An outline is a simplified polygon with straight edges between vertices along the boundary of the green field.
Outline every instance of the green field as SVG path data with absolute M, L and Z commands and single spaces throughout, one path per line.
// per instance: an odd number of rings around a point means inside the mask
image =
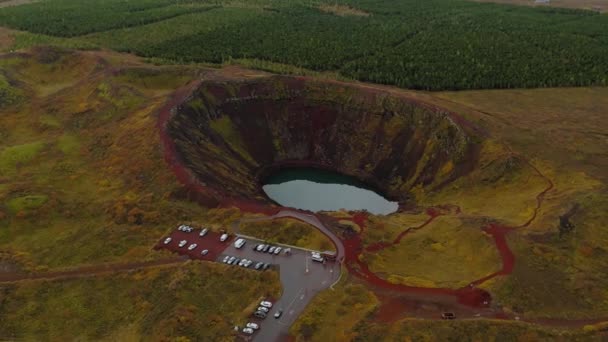
M 107 47 L 144 56 L 185 63 L 190 62 L 223 63 L 240 60 L 249 65 L 260 65 L 269 62 L 310 70 L 338 73 L 342 77 L 425 90 L 496 88 L 518 88 L 603 85 L 608 84 L 608 16 L 585 10 L 549 8 L 533 8 L 452 0 L 413 1 L 377 0 L 349 0 L 330 10 L 332 3 L 324 0 L 309 2 L 298 0 L 283 2 L 268 0 L 245 2 L 226 0 L 208 1 L 186 0 L 148 0 L 135 3 L 122 0 L 83 2 L 75 0 L 51 0 L 0 9 L 0 25 L 31 33 L 17 33 L 14 46 L 21 47 L 44 43 L 78 47 Z

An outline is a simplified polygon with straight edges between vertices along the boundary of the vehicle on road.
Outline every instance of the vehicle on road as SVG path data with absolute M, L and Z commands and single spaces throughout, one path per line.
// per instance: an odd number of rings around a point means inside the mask
M 246 324 L 246 327 L 249 328 L 256 330 L 259 329 L 259 325 L 255 323 L 251 322 L 250 322 Z
M 283 312 L 283 310 L 282 309 L 278 309 L 274 314 L 274 318 L 276 319 L 280 318 Z
M 271 246 L 268 251 L 269 254 L 272 254 L 276 248 L 275 246 Z
M 441 316 L 442 319 L 451 320 L 456 318 L 456 315 L 452 312 L 443 312 Z
M 201 230 L 199 234 L 200 238 L 201 237 L 205 236 L 208 232 L 208 230 L 209 229 L 205 228 Z
M 223 263 L 228 263 L 228 262 L 230 258 L 230 256 L 226 255 L 223 260 Z
M 169 244 L 172 240 L 172 238 L 171 237 L 167 237 L 164 241 L 165 246 L 166 245 Z
M 183 247 L 187 244 L 187 241 L 185 240 L 181 240 L 179 244 L 178 243 L 178 247 L 182 248 Z
M 241 238 L 240 238 L 238 239 L 234 242 L 234 244 L 235 248 L 239 249 L 243 247 L 245 244 L 246 242 L 247 241 Z
M 317 262 L 321 262 L 321 263 L 325 261 L 324 257 L 318 252 L 312 252 L 311 254 L 311 258 L 312 260 Z
M 201 255 L 207 255 L 209 251 L 208 249 L 205 249 L 201 251 Z
M 266 307 L 268 308 L 272 308 L 272 303 L 269 301 L 262 301 L 261 303 L 260 301 L 260 306 Z
M 263 262 L 259 262 L 253 267 L 257 270 L 261 269 L 264 264 Z
M 188 247 L 189 252 L 190 251 L 191 251 L 195 249 L 198 245 L 196 243 L 194 243 L 192 244 Z
M 279 255 L 282 249 L 281 247 L 276 247 L 274 251 L 275 256 L 276 255 Z
M 262 306 L 261 306 L 257 308 L 257 311 L 262 311 L 260 312 L 268 313 L 270 311 L 269 308 Z
M 225 242 L 228 238 L 228 234 L 225 233 L 221 235 L 220 238 L 220 242 Z
M 249 335 L 253 334 L 254 330 L 251 328 L 247 328 L 249 327 L 245 328 L 241 331 L 244 333 Z
M 260 311 L 257 311 L 252 314 L 256 317 L 263 319 L 265 319 L 267 316 L 268 315 L 264 312 Z

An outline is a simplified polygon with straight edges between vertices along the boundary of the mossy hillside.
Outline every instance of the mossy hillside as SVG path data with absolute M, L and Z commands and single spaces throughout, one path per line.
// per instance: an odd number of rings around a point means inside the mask
M 269 272 L 263 273 L 240 269 L 231 269 L 231 277 L 224 277 L 227 267 L 215 264 L 195 262 L 176 266 L 155 268 L 126 273 L 69 280 L 27 282 L 6 286 L 2 292 L 2 306 L 0 310 L 0 331 L 4 337 L 30 340 L 57 340 L 70 339 L 76 336 L 93 340 L 133 337 L 138 340 L 167 340 L 178 339 L 205 340 L 209 339 L 227 341 L 233 339 L 233 325 L 243 323 L 246 315 L 242 310 L 247 303 L 257 302 L 262 295 L 279 295 L 280 286 L 277 273 Z M 231 293 L 226 296 L 218 296 L 218 293 Z
M 98 73 L 96 77 L 82 70 L 95 70 L 105 63 L 96 57 L 59 50 L 36 50 L 14 58 L 18 61 L 2 66 L 11 75 L 24 74 L 22 88 L 29 93 L 42 78 L 50 84 L 68 79 L 72 83 L 63 90 L 50 93 L 32 92 L 31 101 L 16 109 L 3 109 L 0 118 L 0 171 L 2 180 L 0 190 L 0 209 L 4 218 L 0 220 L 0 244 L 12 253 L 24 255 L 27 264 L 34 268 L 46 268 L 125 259 L 156 257 L 150 248 L 162 233 L 182 220 L 204 219 L 198 207 L 171 195 L 179 189 L 170 170 L 166 169 L 158 147 L 155 112 L 165 98 L 148 99 L 145 90 L 129 84 L 127 75 L 124 83 L 113 80 L 110 73 Z M 81 73 L 64 75 L 63 70 L 75 65 Z M 41 206 L 37 196 L 43 196 L 48 199 Z M 79 243 L 78 254 L 72 249 L 73 243 Z
M 471 282 L 499 270 L 502 264 L 492 237 L 481 231 L 481 226 L 476 226 L 474 222 L 464 222 L 459 218 L 447 216 L 440 216 L 431 223 L 420 230 L 412 231 L 402 238 L 400 243 L 386 248 L 378 252 L 364 252 L 362 258 L 368 264 L 371 271 L 393 283 L 425 287 L 437 287 L 460 288 L 466 286 Z M 374 226 L 370 226 L 367 230 L 373 230 Z

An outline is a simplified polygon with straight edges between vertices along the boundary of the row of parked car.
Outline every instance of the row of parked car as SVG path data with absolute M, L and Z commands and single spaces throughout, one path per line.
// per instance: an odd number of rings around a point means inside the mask
M 272 302 L 268 301 L 260 301 L 259 305 L 255 311 L 254 310 L 253 316 L 254 316 L 261 319 L 265 319 L 270 312 L 273 306 Z M 275 310 L 273 316 L 275 319 L 279 319 L 282 316 L 283 310 L 279 308 L 279 309 Z
M 253 247 L 253 251 L 267 253 L 271 254 L 278 255 L 283 251 L 284 254 L 287 255 L 291 253 L 291 249 L 287 248 L 283 249 L 282 247 L 278 246 L 274 246 L 267 244 L 258 244 Z
M 254 264 L 254 261 L 245 258 L 241 259 L 237 257 L 233 256 L 226 255 L 222 261 L 223 262 L 230 265 L 235 265 L 247 268 Z M 270 264 L 262 262 L 256 262 L 253 268 L 257 270 L 267 270 L 270 266 Z
M 189 245 L 187 249 L 190 251 L 191 251 L 197 248 L 198 246 L 198 244 L 197 243 L 193 243 Z M 181 248 L 182 248 L 188 244 L 187 240 L 182 240 L 178 243 L 178 247 Z M 170 237 L 168 237 L 162 242 L 166 245 L 170 244 L 172 240 L 172 238 Z M 208 249 L 204 249 L 201 251 L 201 255 L 206 255 L 210 252 L 209 251 Z
M 181 225 L 179 226 L 178 227 L 178 231 L 187 232 L 185 233 L 190 233 L 194 231 L 194 228 L 188 225 Z M 209 232 L 209 228 L 202 228 L 199 233 L 199 237 L 204 237 Z M 224 242 L 229 239 L 229 235 L 226 233 L 224 233 L 220 235 L 220 242 Z

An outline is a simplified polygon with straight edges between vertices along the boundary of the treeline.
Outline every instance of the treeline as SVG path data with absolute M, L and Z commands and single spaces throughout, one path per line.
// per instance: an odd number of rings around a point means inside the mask
M 427 90 L 608 85 L 608 17 L 589 11 L 546 8 L 530 8 L 452 0 L 349 0 L 342 4 L 368 12 L 370 16 L 339 16 L 318 10 L 319 3 L 296 0 L 281 2 L 261 0 L 240 7 L 238 2 L 226 7 L 192 15 L 180 15 L 187 7 L 177 0 L 143 0 L 133 5 L 125 0 L 94 1 L 85 5 L 78 0 L 51 0 L 0 11 L 0 23 L 36 32 L 69 36 L 115 28 L 106 35 L 86 38 L 98 44 L 151 57 L 159 57 L 182 62 L 205 62 L 220 63 L 235 59 L 248 59 L 281 63 L 318 71 L 336 71 L 348 78 Z M 222 5 L 222 0 L 198 3 L 192 10 L 200 10 Z M 41 15 L 25 15 L 26 8 L 35 12 L 45 8 L 56 8 Z M 137 26 L 146 21 L 154 23 L 134 28 L 120 29 L 129 26 Z M 69 8 L 66 13 L 57 9 L 63 6 Z M 161 15 L 174 19 L 163 21 Z M 11 17 L 15 12 L 23 15 Z
M 52 0 L 23 5 L 3 8 L 0 12 L 0 25 L 8 26 L 14 28 L 47 35 L 66 37 L 72 37 L 94 32 L 118 28 L 125 28 L 142 25 L 178 16 L 183 14 L 206 10 L 213 7 L 199 6 L 186 6 L 189 2 L 177 0 L 96 0 L 92 1 L 70 0 Z

